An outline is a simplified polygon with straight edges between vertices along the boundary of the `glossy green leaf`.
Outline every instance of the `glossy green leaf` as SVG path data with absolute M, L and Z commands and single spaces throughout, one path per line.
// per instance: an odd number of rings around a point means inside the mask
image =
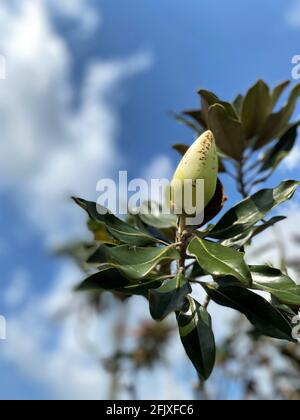
M 249 140 L 259 133 L 262 127 L 267 116 L 271 113 L 272 107 L 271 98 L 269 88 L 263 80 L 259 80 L 247 93 L 244 99 L 243 104 L 241 116 L 242 123 L 245 131 L 246 137 Z
M 115 247 L 109 247 L 105 245 L 101 245 L 93 256 L 89 260 L 90 263 L 108 264 L 112 268 L 116 269 L 129 279 L 141 279 L 145 277 L 160 263 L 164 261 L 172 261 L 180 258 L 180 255 L 174 246 L 164 247 L 156 248 L 158 247 L 147 247 L 143 248 L 137 247 L 133 247 L 126 245 Z
M 162 242 L 164 244 L 170 244 L 174 242 L 176 236 L 177 222 L 177 217 L 173 214 L 163 214 L 161 207 L 158 206 L 158 203 L 149 201 L 148 203 L 143 203 L 143 207 L 148 205 L 149 210 L 151 208 L 150 214 L 143 214 L 145 210 L 141 209 L 140 213 L 130 215 L 130 223 L 138 229 Z
M 176 215 L 172 214 L 159 214 L 152 213 L 154 214 L 140 214 L 139 217 L 142 221 L 144 223 L 149 226 L 153 227 L 157 229 L 161 229 L 176 228 L 177 226 L 177 219 Z
M 284 108 L 276 113 L 272 113 L 266 120 L 261 130 L 261 134 L 258 136 L 256 141 L 253 146 L 254 150 L 258 150 L 277 138 L 279 138 L 282 134 L 288 127 L 289 118 L 285 108 Z
M 193 299 L 189 296 L 189 307 L 188 311 L 179 313 L 177 319 L 181 340 L 187 354 L 202 380 L 207 380 L 210 376 L 214 368 L 216 356 L 216 349 L 214 335 L 212 329 L 211 317 L 205 308 L 201 306 Z
M 183 115 L 187 116 L 191 118 L 195 121 L 204 129 L 206 129 L 207 125 L 206 122 L 205 117 L 202 110 L 198 109 L 200 110 L 188 110 L 183 112 Z
M 116 269 L 112 268 L 108 265 L 103 265 L 99 270 L 99 272 L 92 275 L 85 280 L 78 286 L 76 290 L 80 292 L 96 292 L 105 290 L 110 291 L 116 291 L 121 292 L 125 294 L 132 295 L 140 295 L 147 296 L 150 289 L 157 288 L 161 286 L 163 278 L 156 276 L 150 276 L 142 281 L 138 280 L 133 281 L 129 279 L 123 275 Z
M 209 108 L 208 117 L 208 123 L 209 127 L 212 131 L 215 137 L 217 145 L 221 150 L 223 152 L 230 157 L 238 161 L 242 158 L 245 147 L 245 137 L 243 128 L 240 121 L 229 116 L 226 110 L 223 106 L 219 104 L 215 104 Z
M 90 219 L 88 222 L 88 229 L 93 233 L 94 239 L 95 241 L 100 242 L 107 244 L 117 244 L 117 241 L 112 238 L 108 232 L 106 228 L 104 223 L 95 221 L 95 220 Z
M 258 192 L 252 196 L 242 201 L 227 212 L 209 233 L 209 237 L 220 239 L 226 239 L 237 236 L 252 227 L 266 216 L 274 208 L 284 202 L 292 198 L 299 184 L 297 181 L 290 180 L 282 182 L 276 189 L 265 189 Z
M 98 272 L 90 276 L 86 279 L 78 286 L 76 290 L 81 292 L 84 291 L 91 291 L 112 290 L 117 289 L 128 285 L 130 282 L 125 276 L 121 275 L 119 271 L 110 267 L 109 265 L 103 265 Z
M 274 107 L 277 103 L 284 91 L 290 84 L 290 81 L 289 80 L 282 82 L 282 83 L 275 87 L 271 93 L 272 107 Z
M 148 298 L 149 291 L 156 289 L 160 287 L 162 283 L 162 281 L 158 279 L 156 279 L 144 281 L 140 284 L 136 285 L 129 285 L 125 287 L 117 289 L 118 292 L 128 295 L 143 296 L 146 298 Z
M 142 221 L 139 214 L 131 214 L 127 220 L 128 223 L 133 226 L 140 231 L 145 233 L 145 234 L 150 236 L 165 244 L 169 244 L 173 243 L 176 233 L 176 227 L 158 228 L 154 227 L 147 224 Z M 168 225 L 171 223 L 167 223 L 167 219 L 160 225 Z M 153 215 L 153 220 L 157 220 L 157 216 Z M 175 216 L 169 215 L 169 220 Z
M 296 142 L 297 137 L 298 123 L 290 127 L 283 135 L 275 145 L 271 147 L 263 157 L 263 163 L 262 167 L 260 171 L 261 172 L 271 169 L 274 171 L 277 168 L 284 158 L 288 156 L 290 152 L 293 148 Z
M 255 145 L 253 149 L 257 150 L 269 143 L 271 141 L 282 136 L 287 130 L 289 126 L 289 121 L 292 116 L 295 109 L 296 103 L 300 95 L 300 84 L 295 86 L 290 95 L 286 105 L 282 109 L 277 112 L 272 114 L 267 118 Z
M 93 202 L 91 202 L 78 198 L 74 198 L 74 201 L 89 214 L 90 218 L 95 221 L 104 223 L 107 229 L 112 236 L 122 242 L 132 245 L 138 246 L 142 246 L 157 242 L 159 242 L 157 239 L 139 230 L 118 218 L 114 215 L 107 212 L 109 211 Z
M 254 238 L 254 237 L 263 232 L 270 227 L 274 226 L 277 223 L 286 219 L 286 217 L 282 216 L 276 216 L 258 226 L 255 226 L 236 236 L 225 240 L 220 243 L 224 246 L 231 247 L 232 247 L 239 249 L 241 248 Z
M 187 295 L 191 293 L 192 290 L 190 284 L 186 280 L 183 275 L 179 273 L 175 278 L 166 280 L 164 282 L 160 288 L 154 290 L 150 290 L 149 295 L 149 303 L 151 316 L 155 320 L 161 321 L 173 312 L 180 311 L 185 303 Z
M 292 330 L 291 325 L 281 312 L 260 296 L 244 288 L 232 286 L 226 287 L 215 284 L 201 283 L 204 288 L 211 299 L 220 305 L 234 309 L 244 314 L 248 319 L 262 334 L 274 338 L 292 341 Z
M 178 123 L 179 123 L 189 128 L 198 135 L 202 134 L 204 130 L 196 121 L 192 120 L 186 116 L 187 115 L 181 114 L 171 113 Z
M 200 94 L 201 100 L 202 110 L 205 121 L 208 121 L 208 111 L 211 106 L 217 103 L 219 103 L 220 99 L 213 93 L 209 91 L 203 89 L 198 92 L 199 96 Z
M 207 274 L 199 265 L 197 261 L 193 264 L 191 271 L 188 278 L 195 279 L 199 277 L 207 276 Z
M 250 266 L 251 271 L 253 280 L 253 287 L 259 290 L 271 293 L 275 297 L 282 303 L 293 306 L 300 306 L 300 285 L 296 285 L 294 281 L 287 275 L 283 273 L 279 270 L 275 268 L 268 266 Z
M 298 315 L 298 308 L 294 309 L 284 304 L 280 304 L 276 298 L 272 296 L 271 302 L 274 307 L 280 311 L 283 315 L 283 316 L 287 318 L 290 323 L 295 316 L 296 315 Z
M 236 278 L 245 285 L 251 285 L 251 274 L 249 269 L 244 260 L 244 253 L 239 252 L 230 248 L 222 246 L 222 245 L 204 240 L 199 238 L 194 238 L 190 243 L 188 247 L 188 253 L 195 256 L 201 268 L 207 273 L 216 277 L 227 276 L 232 276 Z
M 203 119 L 204 117 L 207 122 L 208 120 L 209 108 L 215 104 L 219 104 L 225 108 L 227 114 L 230 118 L 237 119 L 237 114 L 233 106 L 233 105 L 228 102 L 220 100 L 215 94 L 207 90 L 206 90 L 201 89 L 198 93 L 201 97 L 202 109 Z
M 232 104 L 238 116 L 242 116 L 241 115 L 243 104 L 244 99 L 243 95 L 240 94 L 234 99 L 233 104 Z

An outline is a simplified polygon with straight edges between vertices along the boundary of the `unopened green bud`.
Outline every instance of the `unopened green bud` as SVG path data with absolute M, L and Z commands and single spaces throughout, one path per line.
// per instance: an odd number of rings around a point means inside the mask
M 196 140 L 183 157 L 176 170 L 171 185 L 171 201 L 172 205 L 175 210 L 179 208 L 183 209 L 182 214 L 185 214 L 185 203 L 187 202 L 185 197 L 188 193 L 192 195 L 189 200 L 193 207 L 197 208 L 197 213 L 201 213 L 214 196 L 216 190 L 218 175 L 218 155 L 216 145 L 212 131 L 206 131 Z M 202 197 L 200 209 L 199 206 L 199 197 L 196 189 L 198 180 L 203 180 L 203 187 L 201 191 Z M 182 193 L 179 198 L 175 191 L 180 186 Z M 190 182 L 190 188 L 186 189 L 187 182 Z

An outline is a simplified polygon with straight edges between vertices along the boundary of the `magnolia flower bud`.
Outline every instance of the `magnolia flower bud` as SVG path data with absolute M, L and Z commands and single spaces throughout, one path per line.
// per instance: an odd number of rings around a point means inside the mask
M 191 195 L 187 199 L 197 210 L 195 213 L 201 213 L 214 196 L 216 190 L 218 175 L 218 155 L 216 145 L 212 131 L 206 131 L 196 140 L 183 157 L 175 172 L 171 185 L 171 202 L 174 210 L 182 209 L 182 214 L 187 214 L 186 210 L 186 196 Z M 200 192 L 201 204 L 199 208 L 199 195 L 197 195 L 197 187 Z M 178 197 L 176 192 L 180 185 L 181 193 Z M 203 180 L 202 184 L 196 182 L 199 180 Z M 186 185 L 190 185 L 189 189 Z

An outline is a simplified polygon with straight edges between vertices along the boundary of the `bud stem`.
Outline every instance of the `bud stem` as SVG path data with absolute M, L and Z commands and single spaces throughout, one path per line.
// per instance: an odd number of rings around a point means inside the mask
M 186 256 L 187 242 L 185 237 L 184 239 L 184 234 L 186 230 L 186 217 L 185 215 L 181 215 L 178 219 L 178 220 L 177 241 L 181 243 L 179 247 L 180 251 L 180 258 L 178 264 L 178 273 L 181 272 L 184 276 L 185 272 L 185 264 Z

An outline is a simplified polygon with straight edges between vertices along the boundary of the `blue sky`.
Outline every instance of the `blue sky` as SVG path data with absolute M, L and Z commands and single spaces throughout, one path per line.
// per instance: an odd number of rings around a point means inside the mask
M 271 85 L 291 77 L 291 58 L 299 52 L 300 24 L 300 2 L 296 0 L 239 1 L 161 0 L 142 1 L 98 0 L 66 0 L 62 6 L 52 0 L 35 0 L 31 2 L 16 0 L 2 2 L 0 9 L 0 53 L 8 57 L 8 79 L 0 83 L 0 178 L 1 210 L 0 252 L 1 282 L 0 314 L 6 315 L 8 323 L 8 340 L 0 343 L 0 398 L 54 398 L 105 397 L 104 391 L 100 396 L 97 390 L 104 389 L 107 379 L 103 372 L 99 373 L 81 349 L 77 349 L 72 334 L 77 318 L 71 316 L 61 324 L 52 323 L 51 318 L 60 307 L 74 301 L 68 290 L 82 275 L 69 263 L 56 260 L 51 255 L 51 247 L 72 238 L 79 238 L 83 232 L 84 218 L 67 198 L 74 193 L 95 199 L 95 183 L 100 177 L 115 176 L 119 169 L 127 169 L 132 178 L 154 172 L 155 177 L 170 175 L 179 157 L 169 149 L 174 142 L 193 142 L 193 133 L 175 122 L 168 112 L 198 106 L 197 88 L 203 87 L 214 91 L 223 98 L 229 99 L 244 91 L 259 78 L 265 78 Z M 298 177 L 294 159 L 289 167 L 285 166 L 271 182 L 274 186 L 282 178 Z M 168 379 L 154 376 L 144 378 L 149 389 L 166 385 Z M 227 190 L 233 202 L 239 200 L 227 179 Z M 95 322 L 91 329 L 97 331 L 101 327 Z M 183 387 L 181 395 L 188 396 L 188 391 Z M 146 315 L 141 308 L 141 318 Z

